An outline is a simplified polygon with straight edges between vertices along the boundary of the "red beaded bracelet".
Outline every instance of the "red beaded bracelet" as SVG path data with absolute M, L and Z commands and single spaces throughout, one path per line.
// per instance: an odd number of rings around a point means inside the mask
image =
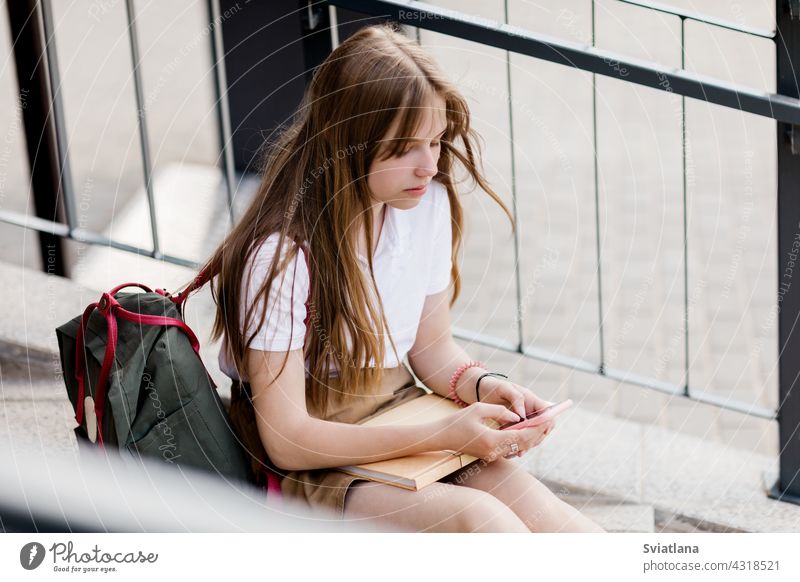
M 482 362 L 476 361 L 469 361 L 458 368 L 452 375 L 450 381 L 450 386 L 449 397 L 460 406 L 465 408 L 469 404 L 459 398 L 456 392 L 457 384 L 461 376 L 468 368 L 477 367 L 485 368 L 485 366 Z

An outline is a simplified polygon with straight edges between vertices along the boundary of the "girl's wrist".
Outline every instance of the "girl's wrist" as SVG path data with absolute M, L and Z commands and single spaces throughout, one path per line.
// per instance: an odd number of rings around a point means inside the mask
M 464 371 L 459 380 L 456 390 L 457 395 L 468 404 L 476 403 L 476 395 L 475 388 L 477 380 L 480 376 L 488 371 L 485 367 L 480 366 L 478 367 L 471 367 Z M 488 378 L 482 382 L 482 388 Z
M 470 402 L 463 400 L 460 396 L 459 390 L 461 386 L 461 381 L 465 373 L 470 369 L 474 367 L 483 367 L 483 363 L 475 360 L 470 360 L 470 361 L 462 363 L 453 373 L 450 378 L 448 396 L 460 406 L 463 407 L 469 406 Z
M 450 420 L 446 418 L 444 418 L 434 421 L 430 424 L 428 433 L 430 436 L 431 450 L 435 451 L 448 450 L 454 450 L 450 436 Z

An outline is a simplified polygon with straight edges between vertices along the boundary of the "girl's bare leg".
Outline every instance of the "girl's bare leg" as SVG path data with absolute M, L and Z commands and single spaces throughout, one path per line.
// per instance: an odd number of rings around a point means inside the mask
M 363 524 L 373 527 L 420 532 L 529 532 L 528 528 L 509 507 L 492 495 L 474 488 L 458 487 L 436 482 L 416 492 L 374 482 L 357 481 L 347 493 L 344 520 L 352 520 L 354 525 Z
M 542 483 L 522 467 L 509 460 L 501 458 L 487 464 L 480 460 L 450 476 L 446 482 L 460 488 L 471 488 L 490 493 L 513 511 L 532 532 L 606 532 L 603 528 L 560 499 Z

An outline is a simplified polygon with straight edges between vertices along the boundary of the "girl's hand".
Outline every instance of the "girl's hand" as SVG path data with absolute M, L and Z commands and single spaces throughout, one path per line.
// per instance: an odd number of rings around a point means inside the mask
M 471 405 L 451 415 L 443 420 L 444 448 L 454 450 L 472 455 L 490 462 L 500 457 L 523 453 L 541 442 L 548 430 L 548 423 L 527 429 L 501 431 L 487 426 L 487 421 L 493 421 L 499 425 L 520 421 L 520 417 L 502 405 L 480 402 Z
M 506 433 L 512 431 L 501 431 L 491 428 L 487 424 L 493 421 L 499 425 L 519 421 L 519 416 L 501 405 L 484 403 L 474 403 L 445 418 L 441 421 L 441 432 L 443 436 L 443 448 L 465 453 L 487 460 L 492 460 L 508 452 L 510 448 L 507 444 L 503 453 L 502 441 L 507 440 Z
M 552 428 L 551 421 L 529 428 L 501 431 L 505 433 L 511 433 L 508 438 L 509 446 L 509 450 L 511 450 L 511 442 L 517 443 L 517 453 L 512 452 L 503 456 L 506 458 L 519 457 L 525 454 L 531 449 L 540 445 Z
M 480 402 L 503 405 L 524 418 L 530 413 L 549 407 L 555 403 L 546 401 L 538 397 L 529 389 L 502 378 L 487 375 L 480 383 Z M 531 448 L 538 446 L 546 435 L 550 433 L 555 426 L 555 418 L 533 428 L 541 434 L 541 438 L 534 438 L 535 444 L 524 448 L 519 444 L 520 452 L 507 456 L 521 456 Z M 525 441 L 531 442 L 529 438 Z

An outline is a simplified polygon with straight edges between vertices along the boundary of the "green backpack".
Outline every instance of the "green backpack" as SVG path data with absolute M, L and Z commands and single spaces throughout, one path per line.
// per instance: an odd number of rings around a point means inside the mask
M 94 443 L 102 447 L 115 447 L 124 455 L 156 458 L 170 464 L 200 468 L 240 481 L 254 481 L 247 454 L 233 430 L 214 383 L 199 356 L 199 341 L 183 319 L 183 303 L 188 294 L 206 282 L 202 274 L 185 290 L 174 298 L 160 288 L 155 291 L 138 283 L 122 284 L 103 294 L 99 302 L 90 304 L 83 313 L 56 329 L 65 384 L 78 426 L 75 431 L 80 443 Z M 133 286 L 146 292 L 120 293 L 121 289 Z

